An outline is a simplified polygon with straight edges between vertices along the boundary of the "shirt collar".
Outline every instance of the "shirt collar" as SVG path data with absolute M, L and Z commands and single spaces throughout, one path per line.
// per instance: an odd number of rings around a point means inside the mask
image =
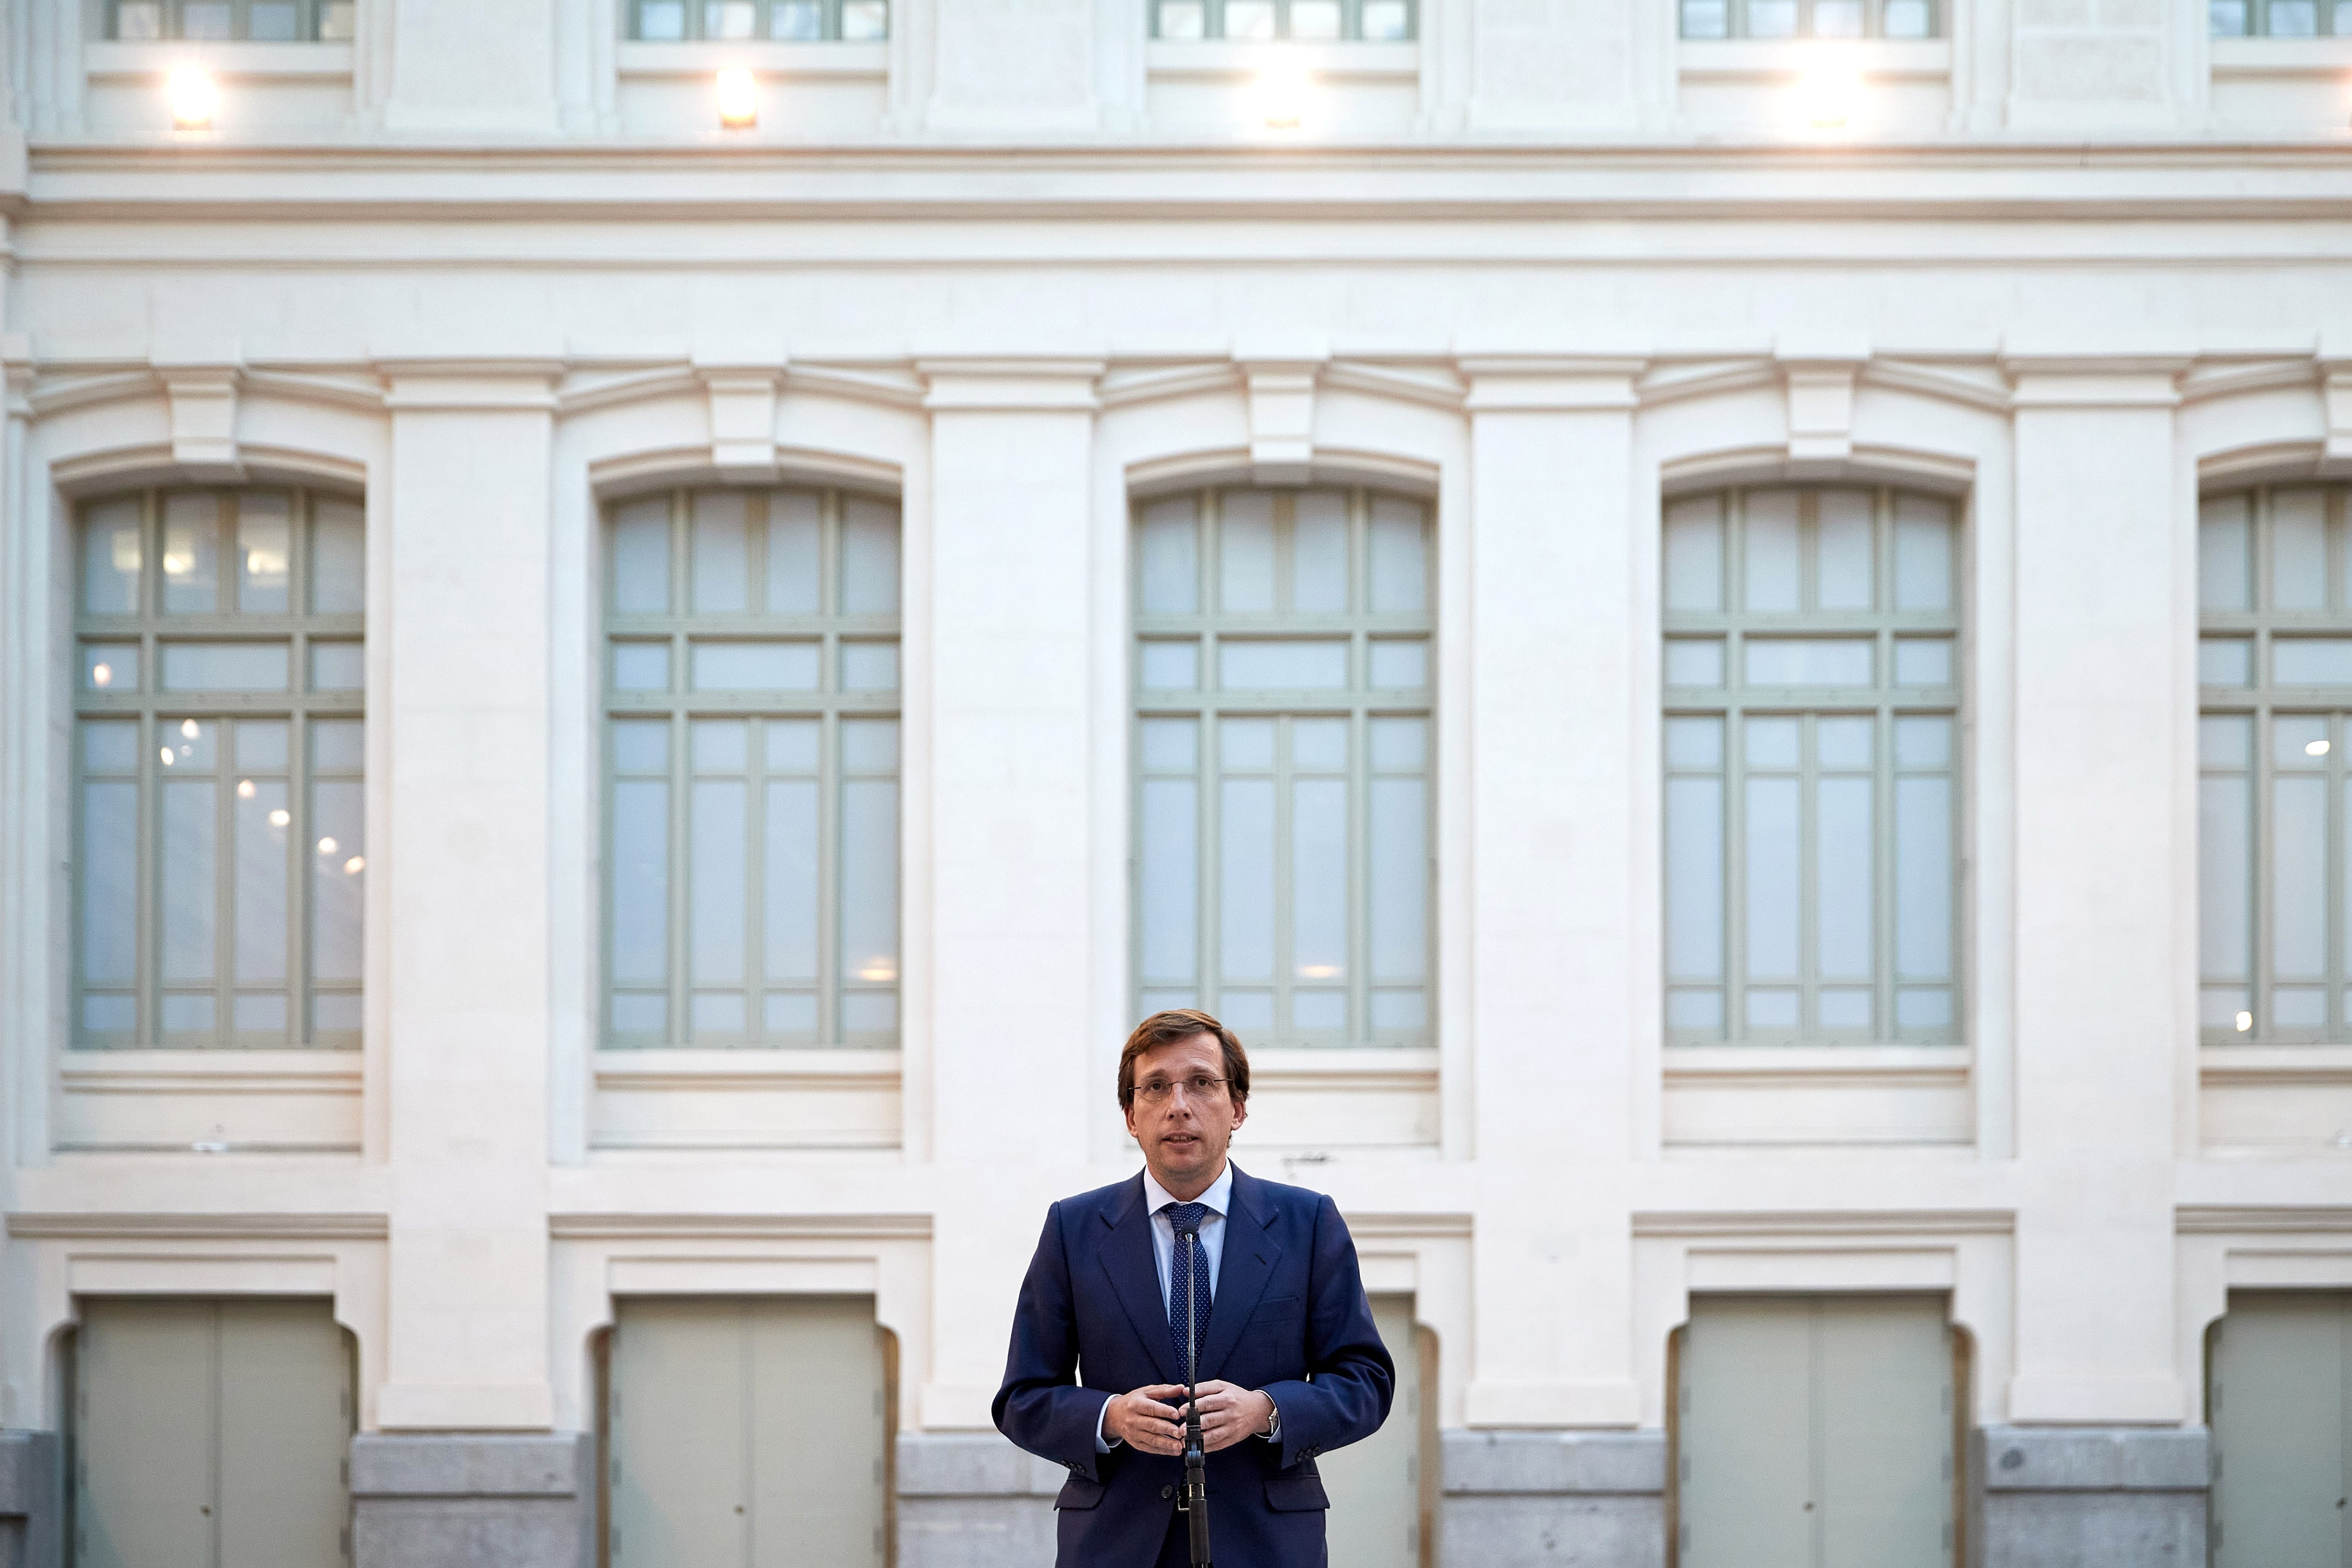
M 1234 1167 L 1228 1157 L 1220 1175 L 1212 1186 L 1192 1201 L 1205 1205 L 1210 1211 L 1222 1218 L 1229 1214 Z M 1180 1201 L 1158 1183 L 1147 1165 L 1142 1174 L 1147 1213 L 1155 1216 L 1168 1204 Z

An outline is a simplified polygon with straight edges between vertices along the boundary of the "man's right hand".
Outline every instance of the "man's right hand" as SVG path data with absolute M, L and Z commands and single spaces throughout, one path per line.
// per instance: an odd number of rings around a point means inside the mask
M 1102 1419 L 1106 1436 L 1148 1453 L 1173 1456 L 1182 1453 L 1182 1427 L 1176 1405 L 1163 1401 L 1181 1401 L 1184 1390 L 1179 1385 L 1154 1385 L 1110 1398 Z

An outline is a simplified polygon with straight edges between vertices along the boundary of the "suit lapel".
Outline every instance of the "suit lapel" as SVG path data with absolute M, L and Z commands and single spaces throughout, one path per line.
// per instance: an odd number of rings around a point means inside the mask
M 1111 1233 L 1099 1256 L 1101 1266 L 1144 1346 L 1161 1383 L 1181 1383 L 1181 1370 L 1173 1364 L 1164 1304 L 1161 1298 L 1150 1217 L 1143 1203 L 1142 1177 L 1139 1174 L 1127 1185 L 1119 1203 L 1101 1214 Z
M 1265 1199 L 1260 1184 L 1235 1166 L 1216 1286 L 1213 1297 L 1208 1328 L 1197 1360 L 1202 1382 L 1216 1380 L 1264 1292 L 1283 1251 L 1274 1225 L 1279 1214 Z

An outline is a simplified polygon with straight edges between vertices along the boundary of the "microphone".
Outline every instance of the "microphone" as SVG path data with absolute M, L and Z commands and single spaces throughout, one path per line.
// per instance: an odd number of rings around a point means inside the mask
M 1184 1452 L 1185 1480 L 1178 1506 L 1188 1516 L 1190 1557 L 1193 1568 L 1212 1568 L 1205 1491 L 1205 1455 L 1196 1393 L 1198 1333 L 1194 1261 L 1199 1228 L 1197 1222 L 1175 1233 L 1183 1245 L 1183 1273 L 1186 1324 L 1186 1361 L 1184 1371 L 1187 1403 Z

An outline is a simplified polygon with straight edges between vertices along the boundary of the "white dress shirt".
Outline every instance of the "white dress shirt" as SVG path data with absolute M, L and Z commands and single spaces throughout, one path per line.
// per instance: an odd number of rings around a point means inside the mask
M 1159 1184 L 1147 1166 L 1142 1175 L 1143 1200 L 1150 1218 L 1163 1312 L 1170 1311 L 1177 1242 L 1171 1218 L 1162 1211 L 1168 1205 L 1181 1202 Z M 1209 1188 L 1191 1201 L 1203 1205 L 1208 1209 L 1201 1224 L 1197 1242 L 1205 1260 L 1213 1301 L 1217 1288 L 1234 1172 L 1229 1160 Z M 1108 1452 L 1118 1444 L 1105 1433 L 1104 1423 L 1109 1400 L 1107 1396 L 1097 1419 L 1097 1452 Z M 1260 1436 L 1270 1439 L 1279 1434 L 1278 1411 L 1269 1430 Z M 1204 1340 L 1207 1327 L 1204 1312 L 1196 1332 Z

